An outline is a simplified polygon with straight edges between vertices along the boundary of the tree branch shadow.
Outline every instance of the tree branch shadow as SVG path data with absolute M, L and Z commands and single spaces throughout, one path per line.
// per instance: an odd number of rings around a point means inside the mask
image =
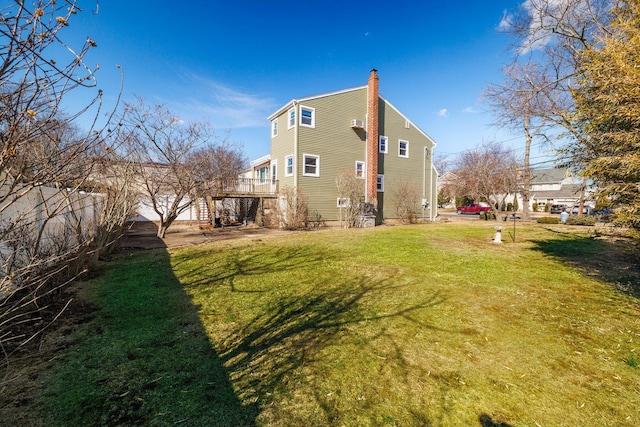
M 551 228 L 547 229 L 559 237 L 547 240 L 534 240 L 534 249 L 559 260 L 565 264 L 579 269 L 586 275 L 614 286 L 617 290 L 640 299 L 640 267 L 638 250 L 631 240 L 617 239 L 606 240 L 580 236 L 574 233 L 559 231 Z

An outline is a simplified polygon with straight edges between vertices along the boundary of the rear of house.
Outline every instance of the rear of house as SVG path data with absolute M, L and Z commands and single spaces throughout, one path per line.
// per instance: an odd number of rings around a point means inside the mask
M 271 175 L 279 181 L 281 190 L 289 187 L 298 189 L 307 196 L 310 213 L 318 212 L 326 221 L 337 221 L 340 217 L 340 206 L 346 202 L 340 198 L 335 179 L 344 172 L 362 180 L 362 197 L 355 203 L 368 202 L 376 213 L 376 223 L 397 217 L 395 202 L 400 197 L 407 198 L 407 194 L 415 195 L 415 211 L 431 219 L 437 215 L 437 174 L 432 164 L 434 141 L 386 100 L 378 95 L 377 72 L 372 69 L 368 85 L 290 101 L 271 116 Z

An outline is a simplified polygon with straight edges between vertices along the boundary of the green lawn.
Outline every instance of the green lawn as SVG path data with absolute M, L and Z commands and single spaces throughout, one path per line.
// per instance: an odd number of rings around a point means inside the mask
M 152 251 L 126 255 L 111 263 L 104 275 L 88 283 L 82 295 L 101 307 L 97 317 L 78 331 L 50 376 L 45 396 L 46 425 L 324 426 L 640 426 L 640 302 L 631 295 L 639 285 L 635 256 L 615 257 L 616 245 L 587 237 L 585 228 L 521 226 L 514 244 L 504 232 L 504 245 L 491 244 L 493 222 L 307 232 L 279 238 L 215 243 L 185 249 Z

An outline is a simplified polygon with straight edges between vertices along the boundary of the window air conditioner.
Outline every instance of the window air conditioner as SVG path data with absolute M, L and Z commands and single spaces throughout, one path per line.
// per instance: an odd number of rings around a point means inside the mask
M 351 122 L 351 127 L 354 128 L 363 128 L 363 122 L 362 120 L 354 119 Z

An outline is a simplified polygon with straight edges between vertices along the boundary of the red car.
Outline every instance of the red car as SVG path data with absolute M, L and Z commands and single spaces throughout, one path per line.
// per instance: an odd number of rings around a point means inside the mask
M 471 204 L 469 205 L 461 206 L 456 208 L 457 215 L 458 214 L 476 214 L 478 215 L 483 212 L 489 212 L 493 209 L 489 206 L 477 204 Z

